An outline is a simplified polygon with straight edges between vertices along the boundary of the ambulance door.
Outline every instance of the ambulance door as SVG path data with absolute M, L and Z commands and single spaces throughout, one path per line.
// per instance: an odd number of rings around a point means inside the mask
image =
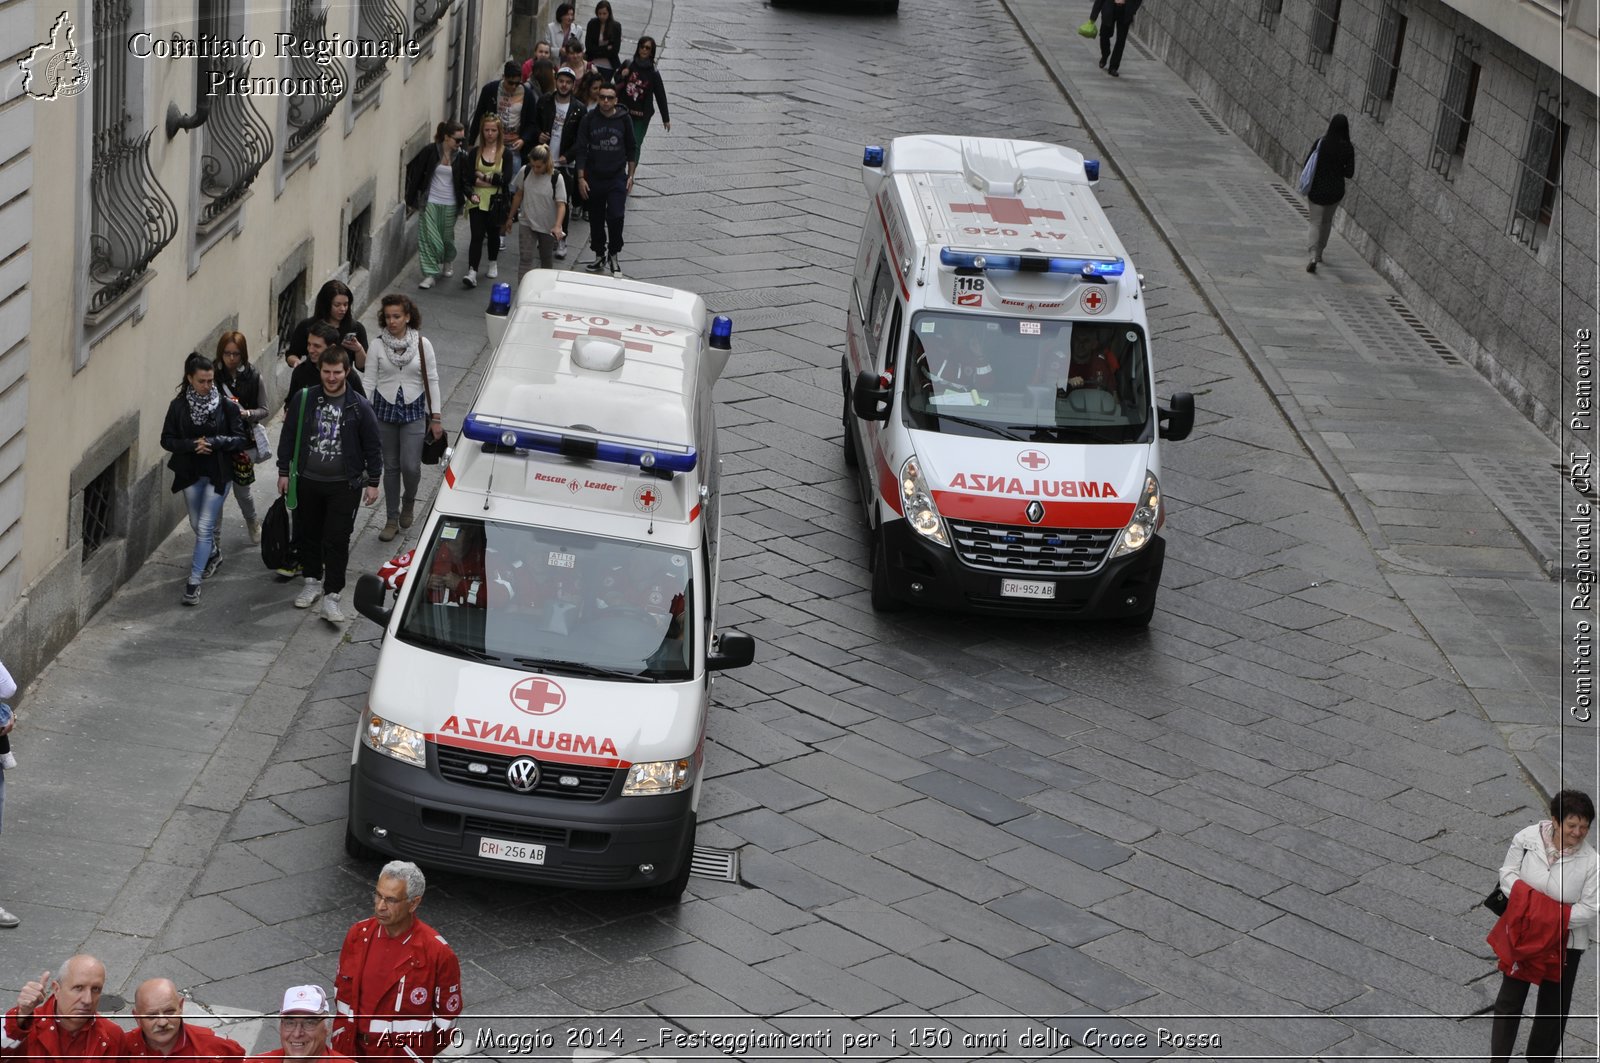
M 879 508 L 881 493 L 886 489 L 884 480 L 890 481 L 889 488 L 897 491 L 895 467 L 896 440 L 902 432 L 900 414 L 895 401 L 891 400 L 887 420 L 860 420 L 861 430 L 865 496 L 870 527 L 877 528 L 888 515 Z M 873 336 L 874 350 L 873 370 L 889 382 L 890 395 L 896 394 L 899 387 L 899 350 L 905 316 L 903 305 L 894 291 L 893 275 L 881 274 L 879 279 L 889 285 L 886 315 L 879 315 Z

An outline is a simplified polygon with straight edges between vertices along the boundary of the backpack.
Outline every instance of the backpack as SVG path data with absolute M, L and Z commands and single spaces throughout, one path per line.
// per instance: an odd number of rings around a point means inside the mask
M 1320 137 L 1315 143 L 1311 152 L 1301 172 L 1297 185 L 1298 192 L 1302 195 L 1308 195 L 1315 175 L 1320 150 L 1321 140 Z
M 279 496 L 268 509 L 261 523 L 261 557 L 266 568 L 275 570 L 290 567 L 294 557 L 291 539 L 289 516 L 284 496 Z

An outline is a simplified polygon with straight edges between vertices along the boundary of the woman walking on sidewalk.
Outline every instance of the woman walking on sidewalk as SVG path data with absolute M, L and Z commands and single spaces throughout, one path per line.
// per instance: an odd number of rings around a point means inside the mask
M 414 302 L 404 294 L 390 293 L 381 298 L 380 329 L 369 366 L 368 387 L 378 424 L 382 452 L 387 521 L 379 535 L 380 541 L 391 541 L 414 521 L 414 503 L 420 481 L 422 449 L 425 431 L 436 438 L 442 435 L 442 394 L 437 373 L 437 363 L 431 343 L 420 334 L 421 314 Z
M 451 277 L 455 254 L 454 231 L 458 211 L 467 198 L 467 187 L 471 180 L 470 167 L 458 164 L 459 149 L 465 129 L 460 122 L 444 121 L 437 125 L 435 140 L 416 157 L 407 173 L 405 201 L 409 210 L 423 212 L 418 228 L 419 262 L 423 277 L 418 287 L 426 289 L 434 285 L 437 276 Z
M 16 767 L 16 761 L 10 750 L 9 733 L 14 725 L 14 717 L 11 707 L 3 703 L 15 697 L 18 689 L 16 682 L 0 661 L 0 711 L 0 744 L 4 750 L 0 757 L 0 829 L 3 829 L 3 819 L 6 771 Z M 21 919 L 0 906 L 0 928 L 16 928 Z
M 161 447 L 172 454 L 167 466 L 174 472 L 173 493 L 183 493 L 196 539 L 182 602 L 186 605 L 199 605 L 201 580 L 215 573 L 222 560 L 219 531 L 221 514 L 232 479 L 232 454 L 247 448 L 243 422 L 237 404 L 224 401 L 215 383 L 213 363 L 198 353 L 190 353 L 185 364 L 185 376 L 168 408 L 161 435 Z
M 1355 156 L 1347 117 L 1341 113 L 1332 117 L 1326 134 L 1314 144 L 1303 165 L 1311 162 L 1311 155 L 1315 153 L 1316 159 L 1307 196 L 1309 203 L 1309 260 L 1306 271 L 1314 274 L 1331 234 L 1335 210 L 1345 196 L 1345 181 L 1354 176 Z
M 470 155 L 470 181 L 466 206 L 470 235 L 467 272 L 462 282 L 466 288 L 476 287 L 478 266 L 487 240 L 489 262 L 485 276 L 491 279 L 498 277 L 499 236 L 506 216 L 508 197 L 505 190 L 514 174 L 512 157 L 505 147 L 501 117 L 490 113 L 481 121 L 478 141 Z
M 215 383 L 238 404 L 246 433 L 254 434 L 253 426 L 265 420 L 269 413 L 263 401 L 260 375 L 250 363 L 246 337 L 238 331 L 227 331 L 219 337 L 216 355 L 213 361 Z M 241 479 L 239 459 L 235 458 L 234 493 L 241 514 L 245 520 L 250 540 L 254 544 L 259 543 L 261 528 L 251 489 L 254 479 L 253 465 L 249 471 L 249 479 Z M 242 460 L 250 462 L 247 454 Z
M 667 99 L 661 74 L 655 63 L 656 40 L 647 34 L 639 39 L 633 56 L 616 75 L 616 84 L 622 105 L 630 116 L 634 134 L 634 163 L 638 162 L 643 141 L 651 121 L 658 109 L 663 120 L 663 127 L 670 133 L 671 126 Z

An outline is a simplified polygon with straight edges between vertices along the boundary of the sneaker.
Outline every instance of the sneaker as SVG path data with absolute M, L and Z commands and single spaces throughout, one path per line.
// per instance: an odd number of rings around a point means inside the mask
M 606 262 L 604 256 L 597 256 L 594 261 L 588 264 L 584 267 L 585 271 L 594 274 L 599 274 L 606 270 Z
M 498 265 L 496 261 L 491 261 L 488 265 L 486 271 L 486 277 L 490 279 L 498 278 Z
M 2 907 L 0 907 L 0 928 L 15 928 L 21 923 L 19 918 Z
M 0 769 L 9 770 L 15 770 L 17 767 L 17 761 L 13 753 L 9 751 L 0 756 Z
M 183 605 L 188 606 L 196 606 L 200 603 L 201 589 L 199 583 L 187 584 L 181 599 Z
M 292 562 L 273 571 L 279 582 L 291 580 L 301 575 L 302 569 L 298 562 Z
M 203 569 L 202 575 L 202 579 L 207 579 L 213 576 L 220 567 L 222 560 L 222 552 L 219 547 L 214 549 Z
M 504 251 L 506 246 L 507 239 L 506 234 L 502 233 L 498 236 L 497 251 Z M 493 271 L 495 267 L 492 263 L 490 267 L 491 272 L 488 274 L 491 278 L 497 275 Z
M 253 544 L 259 545 L 261 541 L 261 524 L 259 520 L 251 520 L 247 522 L 247 528 L 250 541 Z
M 453 276 L 453 264 L 446 264 L 442 270 L 442 276 L 449 278 Z
M 609 270 L 613 275 L 620 273 L 620 265 L 616 255 L 608 256 L 607 263 Z
M 392 541 L 398 534 L 400 529 L 395 519 L 390 518 L 383 527 L 378 536 L 379 541 L 386 542 Z
M 554 258 L 558 260 L 564 260 L 567 254 L 567 243 L 564 237 L 558 243 L 554 253 Z
M 293 603 L 296 608 L 303 609 L 311 607 L 322 594 L 321 580 L 306 577 L 302 590 Z
M 1313 260 L 1307 264 L 1306 269 L 1307 273 L 1316 273 L 1317 262 Z
M 414 501 L 403 500 L 402 510 L 399 515 L 398 520 L 399 527 L 403 529 L 407 529 L 411 527 L 414 522 Z
M 419 288 L 424 289 L 431 289 L 435 283 L 435 277 L 432 275 L 425 275 L 419 284 Z
M 477 281 L 477 273 L 475 269 L 469 268 L 463 279 L 463 283 L 466 288 L 475 288 Z
M 324 596 L 322 600 L 321 613 L 321 618 L 328 622 L 336 625 L 344 623 L 347 618 L 342 612 L 340 606 L 340 595 L 336 593 Z

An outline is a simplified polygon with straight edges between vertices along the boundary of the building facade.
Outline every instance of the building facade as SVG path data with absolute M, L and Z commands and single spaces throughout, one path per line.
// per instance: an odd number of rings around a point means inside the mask
M 164 414 L 192 350 L 211 355 L 223 330 L 241 330 L 273 401 L 280 401 L 288 379 L 278 346 L 328 278 L 348 282 L 359 306 L 393 279 L 414 248 L 415 226 L 400 202 L 405 164 L 430 140 L 437 121 L 462 115 L 506 58 L 509 0 L 293 0 L 270 5 L 234 0 L 16 0 L 0 5 L 0 37 L 17 48 L 0 71 L 0 646 L 19 682 L 33 676 L 185 516 L 158 440 Z
M 1596 325 L 1596 97 L 1600 82 L 1597 0 L 1187 0 L 1144 4 L 1134 32 L 1292 184 L 1313 142 L 1336 112 L 1348 114 L 1358 162 L 1340 220 L 1343 235 L 1398 288 L 1434 331 L 1467 357 L 1514 405 L 1554 441 L 1562 434 L 1561 396 L 1573 394 L 1573 359 L 1565 355 L 1577 329 Z

